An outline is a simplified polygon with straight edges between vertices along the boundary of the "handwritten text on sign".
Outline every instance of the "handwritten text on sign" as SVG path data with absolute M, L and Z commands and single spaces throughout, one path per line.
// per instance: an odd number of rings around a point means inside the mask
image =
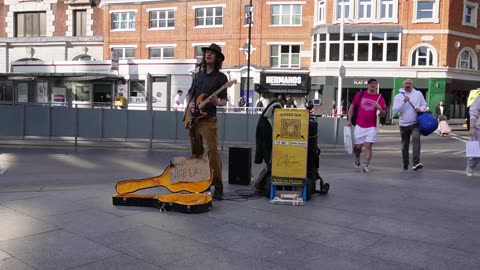
M 173 163 L 174 167 L 170 171 L 170 183 L 173 184 L 181 182 L 197 182 L 210 180 L 210 168 L 208 159 L 209 158 L 205 155 L 200 158 L 191 157 L 187 158 L 183 157 L 178 157 L 174 158 Z

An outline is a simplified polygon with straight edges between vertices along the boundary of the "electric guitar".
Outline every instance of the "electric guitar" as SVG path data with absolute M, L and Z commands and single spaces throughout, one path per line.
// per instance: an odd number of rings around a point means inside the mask
M 237 79 L 236 81 L 235 79 L 228 82 L 221 87 L 213 93 L 210 96 L 206 97 L 206 94 L 202 94 L 195 100 L 196 108 L 195 112 L 191 113 L 189 109 L 189 106 L 187 104 L 184 114 L 184 123 L 187 129 L 191 129 L 193 125 L 194 122 L 198 120 L 207 116 L 207 112 L 203 111 L 205 110 L 205 106 L 210 100 L 212 96 L 216 96 L 217 95 L 224 90 L 237 83 Z

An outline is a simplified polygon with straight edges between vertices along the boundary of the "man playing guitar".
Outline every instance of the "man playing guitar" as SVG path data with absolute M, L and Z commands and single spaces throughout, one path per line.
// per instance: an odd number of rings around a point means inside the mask
M 227 76 L 220 71 L 225 58 L 220 48 L 217 44 L 213 43 L 208 47 L 202 47 L 203 57 L 200 70 L 196 75 L 186 97 L 189 102 L 185 116 L 189 122 L 188 126 L 193 156 L 200 156 L 207 152 L 210 165 L 213 170 L 213 177 L 212 184 L 215 188 L 213 194 L 213 198 L 219 200 L 223 199 L 222 164 L 219 152 L 217 148 L 218 141 L 217 132 L 217 106 L 225 106 L 227 102 L 227 93 L 226 89 L 215 95 L 211 95 L 228 82 Z M 198 106 L 204 97 L 209 97 L 209 102 L 203 107 L 200 114 Z M 202 115 L 202 117 L 194 117 L 197 115 Z

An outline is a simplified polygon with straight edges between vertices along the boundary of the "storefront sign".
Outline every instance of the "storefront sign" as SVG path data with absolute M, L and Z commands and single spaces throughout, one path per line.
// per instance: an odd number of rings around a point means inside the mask
M 310 78 L 308 74 L 291 74 L 277 73 L 260 73 L 260 86 L 257 91 L 262 92 L 291 92 L 304 93 L 308 92 L 310 83 L 309 82 L 309 78 Z
M 119 52 L 114 50 L 112 50 L 111 53 L 111 71 L 118 71 L 119 63 Z
M 52 103 L 64 103 L 66 100 L 66 91 L 65 87 L 52 87 L 51 100 Z

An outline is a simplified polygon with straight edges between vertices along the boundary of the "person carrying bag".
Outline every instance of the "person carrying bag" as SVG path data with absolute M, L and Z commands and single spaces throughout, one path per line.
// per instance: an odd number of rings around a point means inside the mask
M 399 94 L 395 96 L 392 108 L 392 112 L 399 115 L 399 123 L 401 139 L 401 146 L 403 166 L 402 170 L 408 170 L 409 162 L 409 152 L 410 140 L 412 143 L 413 152 L 412 163 L 413 163 L 412 170 L 419 170 L 423 168 L 423 165 L 420 161 L 420 157 L 421 143 L 420 139 L 421 133 L 419 123 L 418 113 L 425 112 L 427 106 L 423 93 L 413 88 L 413 82 L 410 78 L 403 82 L 403 87 L 399 90 Z
M 480 96 L 477 96 L 469 108 L 469 113 L 470 117 L 469 122 L 470 123 L 469 128 L 470 141 L 466 142 L 466 155 L 467 159 L 466 170 L 466 176 L 473 176 L 474 170 L 480 161 L 480 143 L 479 145 L 480 137 Z

